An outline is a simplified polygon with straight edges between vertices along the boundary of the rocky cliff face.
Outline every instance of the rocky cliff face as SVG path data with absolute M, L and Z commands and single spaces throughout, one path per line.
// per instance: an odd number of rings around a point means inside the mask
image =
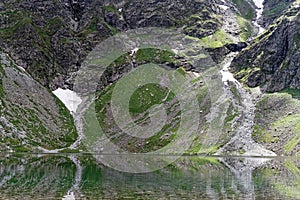
M 86 1 L 60 0 L 35 1 L 25 0 L 10 0 L 8 1 L 0 1 L 0 36 L 1 58 L 1 81 L 0 132 L 1 136 L 0 151 L 28 151 L 40 146 L 46 149 L 57 149 L 67 147 L 75 140 L 77 135 L 72 116 L 61 102 L 53 96 L 48 88 L 52 90 L 58 87 L 72 87 L 72 80 L 86 56 L 98 43 L 119 32 L 126 30 L 143 27 L 166 27 L 181 28 L 187 35 L 198 38 L 210 36 L 222 28 L 222 19 L 220 8 L 215 0 L 209 1 L 162 0 L 142 1 L 136 0 L 126 1 L 112 0 L 98 1 L 90 0 Z M 171 66 L 172 68 L 185 67 L 191 69 L 187 62 L 179 61 L 185 63 L 179 66 Z M 109 79 L 116 74 L 110 74 L 104 82 L 108 84 L 114 81 Z M 125 69 L 124 64 L 115 68 Z M 210 42 L 215 42 L 218 38 L 213 37 Z M 226 49 L 225 54 L 230 50 Z M 221 45 L 226 44 L 222 41 Z
M 24 67 L 31 76 L 42 84 L 53 89 L 60 87 L 68 87 L 71 83 L 68 79 L 73 76 L 78 69 L 87 54 L 100 42 L 119 31 L 135 28 L 155 26 L 162 27 L 182 27 L 186 33 L 192 36 L 201 37 L 209 35 L 215 32 L 221 25 L 219 17 L 217 17 L 218 8 L 215 1 L 191 1 L 179 0 L 173 1 L 167 0 L 139 1 L 135 0 L 127 1 L 88 1 L 58 0 L 37 1 L 33 2 L 28 0 L 22 1 L 9 0 L 11 1 L 2 1 L 0 13 L 1 17 L 0 24 L 0 46 L 20 65 Z
M 300 57 L 300 53 L 299 49 L 300 43 L 300 14 L 298 5 L 296 4 L 290 9 L 272 25 L 267 29 L 269 30 L 252 42 L 251 46 L 242 51 L 234 60 L 231 65 L 232 70 L 236 72 L 236 77 L 241 80 L 245 81 L 245 83 L 251 87 L 262 86 L 266 91 L 271 92 L 277 91 L 288 88 L 300 89 L 300 73 L 299 69 Z
M 282 15 L 284 14 L 284 13 L 295 0 L 265 0 L 263 4 L 264 4 L 264 8 L 263 15 L 260 21 L 261 25 L 262 23 L 264 27 L 268 27 L 270 25 L 278 18 Z

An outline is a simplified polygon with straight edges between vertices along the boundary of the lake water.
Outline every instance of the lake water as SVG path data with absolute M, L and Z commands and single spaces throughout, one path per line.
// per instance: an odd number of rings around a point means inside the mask
M 300 158 L 256 158 L 234 157 L 211 157 L 189 156 L 181 157 L 174 163 L 160 170 L 149 173 L 143 173 L 139 174 L 120 172 L 102 165 L 96 162 L 93 156 L 89 155 L 75 154 L 58 154 L 52 155 L 44 154 L 40 155 L 24 154 L 2 154 L 0 161 L 0 199 L 282 199 L 300 199 Z

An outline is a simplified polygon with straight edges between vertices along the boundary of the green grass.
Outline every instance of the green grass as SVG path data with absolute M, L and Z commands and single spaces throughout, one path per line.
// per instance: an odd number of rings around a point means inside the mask
M 135 91 L 131 97 L 129 104 L 129 108 L 130 114 L 135 115 L 142 113 L 146 113 L 147 110 L 154 105 L 159 104 L 170 101 L 175 96 L 167 90 L 156 84 L 147 84 L 142 86 Z M 127 141 L 126 150 L 133 152 L 139 151 L 144 153 L 158 149 L 165 146 L 174 139 L 175 135 L 171 133 L 176 132 L 177 128 L 175 124 L 169 123 L 162 128 L 162 130 L 146 140 L 144 146 L 141 148 L 137 147 L 137 138 L 131 137 L 128 142 Z M 86 130 L 99 130 L 99 123 L 103 131 L 108 129 L 107 128 L 115 126 L 114 120 L 110 120 L 112 124 L 107 124 L 106 120 L 107 118 L 107 108 L 109 108 L 113 90 L 115 86 L 115 84 L 112 85 L 107 87 L 101 91 L 95 103 L 95 108 L 97 115 L 98 122 L 89 119 L 89 115 L 86 115 L 85 119 L 86 123 Z M 117 144 L 126 135 L 122 135 L 115 138 L 112 138 L 111 141 Z M 89 133 L 89 138 L 93 137 L 98 138 L 93 131 Z M 167 132 L 169 135 L 168 137 L 162 138 Z
M 239 71 L 236 72 L 234 76 L 236 77 L 243 82 L 245 82 L 251 73 L 252 73 L 253 69 L 254 68 L 247 67 L 249 68 L 244 68 L 239 70 Z
M 147 138 L 146 143 L 146 145 L 142 148 L 141 153 L 145 153 L 155 151 L 164 147 L 170 143 L 176 136 L 176 134 L 175 134 L 178 129 L 178 126 L 175 127 L 170 130 L 172 124 L 166 124 L 162 129 L 162 130 L 149 138 Z M 163 137 L 167 132 L 169 136 L 164 138 Z
M 73 117 L 70 113 L 69 111 L 63 103 L 54 95 L 52 95 L 54 98 L 59 110 L 60 117 L 63 122 L 63 127 L 62 127 L 65 132 L 61 138 L 60 136 L 60 140 L 64 142 L 66 142 L 66 146 L 70 146 L 77 138 L 78 136 L 74 121 Z
M 247 1 L 243 0 L 232 0 L 232 2 L 236 5 L 242 16 L 244 18 L 251 21 L 252 20 L 254 19 L 255 15 L 255 11 Z
M 230 90 L 236 100 L 237 99 L 241 104 L 242 98 L 241 100 L 241 96 L 238 90 L 235 85 L 231 85 L 230 88 Z
M 300 170 L 290 158 L 288 161 L 287 159 L 284 163 L 284 166 L 295 176 L 299 178 L 300 178 Z
M 239 115 L 237 109 L 234 109 L 232 104 L 230 104 L 230 107 L 229 105 L 226 115 L 227 113 L 226 119 L 225 117 L 224 123 L 225 125 L 229 123 L 230 122 Z
M 51 35 L 55 34 L 59 29 L 65 26 L 65 24 L 61 18 L 57 16 L 51 19 L 47 22 L 46 29 L 48 34 Z
M 273 135 L 267 132 L 260 126 L 256 124 L 255 126 L 254 124 L 254 129 L 252 135 L 255 140 L 256 141 L 260 143 L 269 143 L 276 142 L 280 139 L 276 136 L 273 136 Z
M 200 41 L 201 45 L 207 48 L 216 48 L 224 46 L 226 44 L 231 43 L 234 41 L 222 30 L 217 30 L 212 36 L 208 36 L 200 39 Z
M 38 104 L 32 100 L 30 100 L 34 105 L 33 109 L 28 108 L 7 102 L 9 109 L 7 109 L 5 115 L 14 126 L 16 128 L 21 131 L 25 131 L 28 138 L 30 139 L 26 142 L 32 146 L 41 146 L 47 149 L 54 149 L 59 148 L 66 147 L 72 144 L 77 138 L 77 133 L 72 116 L 62 103 L 55 97 L 56 102 L 59 110 L 59 114 L 58 118 L 53 118 L 54 116 L 50 115 L 50 120 L 60 120 L 61 124 L 59 132 L 54 132 L 48 129 L 47 124 L 44 120 L 40 119 L 39 117 L 42 113 Z M 10 145 L 14 149 L 20 151 L 21 149 L 15 143 Z
M 136 123 L 138 123 L 148 117 L 148 111 L 151 107 L 169 102 L 175 97 L 174 93 L 167 88 L 164 88 L 157 84 L 151 83 L 149 84 L 141 85 L 134 91 L 129 100 L 129 111 Z M 161 130 L 151 137 L 142 142 L 137 138 L 129 136 L 123 133 L 111 133 L 111 141 L 116 144 L 122 142 L 122 148 L 126 148 L 127 151 L 134 152 L 141 152 L 145 153 L 150 151 L 154 151 L 165 146 L 173 140 L 176 136 L 176 132 L 178 128 L 178 121 L 177 117 L 173 117 Z M 108 112 L 110 108 L 112 94 L 117 83 L 114 83 L 106 87 L 98 94 L 95 103 L 96 117 L 98 122 L 89 119 L 91 115 L 86 115 L 86 122 L 85 129 L 88 131 L 99 130 L 100 126 L 105 132 L 115 127 L 116 125 L 113 119 L 109 119 L 110 123 L 107 123 L 107 118 L 109 117 Z M 174 61 L 174 53 L 168 50 L 155 49 L 151 48 L 139 49 L 135 55 L 138 62 L 157 62 L 161 63 Z M 117 67 L 128 62 L 128 54 L 125 54 L 116 59 L 111 65 L 111 67 Z M 185 69 L 180 68 L 176 70 L 184 77 L 186 74 Z M 97 138 L 94 132 L 89 132 L 89 137 Z M 167 108 L 167 115 L 169 115 L 171 109 Z M 143 145 L 139 146 L 139 142 Z M 126 142 L 123 142 L 125 137 Z M 173 105 L 169 106 L 173 108 Z
M 114 34 L 114 35 L 118 33 L 120 31 L 118 29 L 113 26 L 112 26 L 106 22 L 104 21 L 101 22 Z
M 294 154 L 300 142 L 300 123 L 299 125 L 300 117 L 299 110 L 298 108 L 300 103 L 298 99 L 291 97 L 299 95 L 299 91 L 293 90 L 288 89 L 283 92 L 271 94 L 266 94 L 257 104 L 257 109 L 259 110 L 256 114 L 256 121 L 260 123 L 254 126 L 253 138 L 258 142 L 263 143 L 267 143 L 271 145 L 280 145 L 280 151 L 287 155 Z M 272 143 L 276 143 L 280 140 L 280 144 L 270 144 Z M 290 93 L 286 93 L 287 90 Z
M 93 17 L 89 25 L 89 28 L 90 32 L 93 32 L 97 30 L 98 17 L 97 19 L 97 17 Z
M 139 49 L 136 54 L 136 57 L 137 61 L 142 62 L 154 62 L 158 63 L 173 62 L 174 60 L 173 56 L 174 57 L 175 56 L 174 52 L 166 50 L 163 50 L 151 48 L 145 48 L 143 49 Z
M 237 22 L 240 28 L 240 29 L 242 32 L 239 39 L 240 39 L 241 42 L 245 42 L 246 41 L 251 37 L 253 33 L 253 29 L 251 23 L 247 20 L 240 16 L 237 16 Z
M 287 186 L 286 184 L 279 183 L 275 183 L 275 189 L 288 196 L 294 198 L 298 198 L 300 196 L 300 192 L 299 188 L 293 187 L 291 186 Z
M 38 26 L 35 26 L 31 18 L 29 13 L 22 11 L 13 11 L 11 12 L 2 12 L 1 11 L 0 16 L 6 16 L 11 19 L 14 23 L 10 24 L 8 24 L 5 28 L 1 28 L 0 31 L 0 36 L 4 39 L 9 41 L 12 37 L 13 38 L 18 29 L 23 26 L 27 25 L 31 25 L 36 28 Z
M 113 5 L 105 5 L 107 6 L 103 6 L 102 9 L 107 12 L 116 12 L 117 10 L 115 6 Z
M 97 23 L 99 22 L 99 18 L 97 16 L 93 16 L 89 23 L 84 28 L 79 34 L 78 32 L 78 36 L 82 39 L 84 39 L 88 37 L 88 35 L 96 31 L 97 31 Z
M 300 141 L 300 133 L 298 132 L 294 138 L 293 138 L 284 145 L 284 149 L 285 153 L 291 153 L 299 143 Z
M 157 104 L 159 105 L 160 104 L 164 103 L 163 99 L 166 99 L 165 103 L 166 102 L 170 101 L 174 97 L 174 93 L 170 92 L 169 94 L 169 90 L 162 87 L 156 84 L 148 84 L 139 88 L 135 91 L 131 97 L 129 104 L 129 110 L 132 114 L 136 114 L 145 112 L 146 111 L 151 107 Z
M 278 120 L 273 123 L 274 128 L 278 128 L 282 127 L 293 126 L 295 128 L 296 126 L 299 122 L 300 118 L 300 114 L 294 114 L 296 115 L 292 115 L 285 117 L 284 117 Z
M 271 7 L 273 8 L 269 10 L 265 10 L 264 13 L 267 17 L 271 17 L 280 15 L 288 6 L 288 3 L 285 1 L 280 1 L 273 7 Z
M 181 75 L 186 76 L 186 72 L 184 68 L 182 67 L 181 67 L 176 70 L 176 71 L 181 74 Z
M 185 154 L 188 155 L 210 155 L 214 154 L 219 148 L 220 146 L 221 145 L 217 144 L 210 146 L 204 146 L 203 143 L 204 138 L 201 136 L 197 136 L 193 141 L 192 145 L 190 147 Z
M 21 146 L 17 146 L 13 147 L 14 151 L 17 152 L 30 152 L 31 150 L 31 149 L 26 147 L 22 145 Z
M 58 133 L 57 136 L 53 135 L 53 132 L 45 127 L 47 125 L 39 117 L 39 110 L 34 109 L 24 108 L 15 104 L 8 103 L 9 110 L 6 110 L 5 116 L 9 119 L 10 123 L 14 125 L 14 127 L 21 131 L 25 131 L 28 138 L 26 141 L 29 146 L 41 146 L 48 149 L 52 149 L 64 147 L 69 145 L 75 140 L 77 136 L 74 138 L 73 137 L 69 138 L 71 134 L 66 129 L 62 128 L 61 133 Z M 3 138 L 6 144 L 16 151 L 21 152 L 24 150 L 24 152 L 31 150 L 26 146 L 19 146 L 22 142 L 15 138 Z M 66 119 L 62 117 L 63 125 Z M 6 127 L 6 131 L 10 131 L 7 129 Z M 68 143 L 68 145 L 65 144 Z
M 115 60 L 114 61 L 112 64 L 113 65 L 119 67 L 124 64 L 130 64 L 130 57 L 129 53 L 126 53 L 120 56 L 120 57 Z
M 298 198 L 300 195 L 300 171 L 298 167 L 292 159 L 288 159 L 284 161 L 284 167 L 292 174 L 294 178 L 288 180 L 289 185 L 280 182 L 280 179 L 279 181 L 275 183 L 275 189 L 284 194 L 290 197 L 294 198 Z
M 300 100 L 300 89 L 294 89 L 289 88 L 285 89 L 279 92 L 282 93 L 286 93 L 292 95 L 293 98 Z

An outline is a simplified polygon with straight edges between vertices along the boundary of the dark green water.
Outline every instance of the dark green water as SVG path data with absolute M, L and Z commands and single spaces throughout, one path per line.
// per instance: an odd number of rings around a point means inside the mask
M 260 158 L 232 158 L 200 157 L 194 156 L 182 157 L 174 163 L 158 171 L 141 174 L 136 174 L 121 172 L 108 168 L 96 162 L 91 155 L 70 154 L 60 155 L 49 155 L 45 154 L 41 155 L 21 154 L 1 154 L 0 165 L 0 199 L 64 199 L 116 199 L 300 199 L 300 159 L 296 158 L 275 158 L 271 160 L 267 160 Z

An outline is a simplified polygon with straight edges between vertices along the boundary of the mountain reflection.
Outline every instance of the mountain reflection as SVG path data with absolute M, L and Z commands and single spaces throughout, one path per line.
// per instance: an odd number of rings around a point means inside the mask
M 174 163 L 164 168 L 154 172 L 136 174 L 132 173 L 120 172 L 97 163 L 96 159 L 90 155 L 72 154 L 50 155 L 45 154 L 41 155 L 9 154 L 11 155 L 2 155 L 0 161 L 0 199 L 93 199 L 122 199 L 126 198 L 133 199 L 205 199 L 300 199 L 300 186 L 299 159 L 295 158 L 279 158 L 281 159 L 230 157 L 201 157 L 195 156 L 181 157 Z

